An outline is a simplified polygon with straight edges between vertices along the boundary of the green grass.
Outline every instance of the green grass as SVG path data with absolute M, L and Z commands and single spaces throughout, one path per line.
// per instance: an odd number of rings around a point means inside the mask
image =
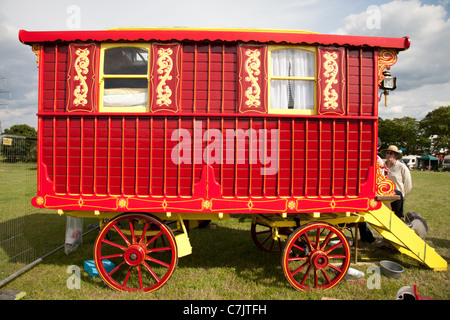
M 381 289 L 368 289 L 367 285 L 343 281 L 333 289 L 325 291 L 298 292 L 289 285 L 281 269 L 281 253 L 263 253 L 253 243 L 250 233 L 251 216 L 235 215 L 225 221 L 213 221 L 214 228 L 196 229 L 189 231 L 193 254 L 179 259 L 177 268 L 168 283 L 158 291 L 149 294 L 117 292 L 111 289 L 98 278 L 91 278 L 83 269 L 83 261 L 92 259 L 96 231 L 90 233 L 83 238 L 83 245 L 76 251 L 67 256 L 62 249 L 48 257 L 35 267 L 2 287 L 1 290 L 20 290 L 26 292 L 25 300 L 56 300 L 60 299 L 91 300 L 108 300 L 113 299 L 136 300 L 184 300 L 188 299 L 201 300 L 317 300 L 323 297 L 348 300 L 393 300 L 401 287 L 417 285 L 420 295 L 446 300 L 450 298 L 448 278 L 449 271 L 436 272 L 422 266 L 416 261 L 393 250 L 378 249 L 361 243 L 358 253 L 358 264 L 351 264 L 355 268 L 365 272 L 370 265 L 377 265 L 380 260 L 387 259 L 399 262 L 406 268 L 400 279 L 393 279 L 381 276 Z M 429 227 L 426 241 L 448 262 L 450 255 L 449 213 L 448 196 L 450 192 L 449 173 L 413 172 L 413 190 L 405 205 L 405 211 L 417 211 L 426 219 Z M 50 212 L 37 212 L 26 217 L 26 223 L 23 232 L 27 241 L 35 251 L 46 253 L 63 244 L 66 218 Z M 81 288 L 69 290 L 67 286 L 67 280 L 71 274 L 66 271 L 71 264 L 81 268 Z M 94 219 L 85 219 L 85 225 L 98 222 Z M 11 263 L 17 268 L 24 264 L 20 262 Z

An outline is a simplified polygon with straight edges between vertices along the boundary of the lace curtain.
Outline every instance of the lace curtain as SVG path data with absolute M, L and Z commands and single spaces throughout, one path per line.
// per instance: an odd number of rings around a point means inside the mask
M 272 79 L 270 85 L 270 93 L 271 107 L 279 109 L 297 109 L 310 110 L 314 109 L 314 88 L 315 82 L 310 80 L 288 79 Z M 297 49 L 282 49 L 272 51 L 271 56 L 271 76 L 284 77 L 315 77 L 315 56 L 313 52 Z

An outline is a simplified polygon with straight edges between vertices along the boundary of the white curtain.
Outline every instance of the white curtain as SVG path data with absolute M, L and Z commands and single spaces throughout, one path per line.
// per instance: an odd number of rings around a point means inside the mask
M 288 106 L 293 106 L 294 109 L 314 109 L 314 81 L 302 80 L 271 80 L 271 108 L 288 109 Z M 283 49 L 271 51 L 271 76 L 294 77 L 315 77 L 315 57 L 313 52 L 297 49 Z

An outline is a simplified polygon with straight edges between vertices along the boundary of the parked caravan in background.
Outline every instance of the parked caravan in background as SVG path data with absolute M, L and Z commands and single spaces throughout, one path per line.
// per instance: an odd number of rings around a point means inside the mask
M 415 155 L 410 155 L 402 157 L 402 161 L 407 165 L 410 170 L 413 170 L 418 168 L 418 162 L 417 160 L 419 156 Z
M 442 171 L 449 171 L 450 169 L 450 155 L 448 155 L 444 157 L 442 164 Z

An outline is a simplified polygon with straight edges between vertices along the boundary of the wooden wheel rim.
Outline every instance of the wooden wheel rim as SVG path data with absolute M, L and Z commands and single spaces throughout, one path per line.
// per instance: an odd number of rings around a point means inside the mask
M 119 291 L 135 291 L 152 292 L 162 287 L 169 279 L 173 273 L 177 265 L 178 260 L 177 253 L 177 248 L 174 235 L 168 227 L 158 219 L 147 214 L 139 213 L 125 213 L 108 222 L 102 229 L 97 237 L 94 247 L 94 261 L 99 274 L 103 281 L 112 288 Z M 107 240 L 107 235 L 109 231 L 116 232 L 122 238 L 123 242 Z M 114 260 L 115 264 L 113 270 L 107 271 L 103 263 L 105 259 Z M 143 224 L 143 229 L 139 235 L 136 229 L 132 226 L 134 221 L 139 221 Z M 103 254 L 102 251 L 107 246 L 116 248 L 117 253 L 111 254 Z M 126 234 L 117 226 L 121 223 L 130 228 L 130 234 Z M 166 261 L 162 261 L 154 256 L 163 251 L 168 257 Z M 130 275 L 138 278 L 138 284 L 130 284 Z M 156 272 L 153 268 L 153 264 L 163 269 L 163 272 Z M 119 270 L 126 273 L 124 278 L 117 275 Z M 152 283 L 148 285 L 145 277 L 151 278 Z M 162 240 L 164 246 L 157 246 L 158 240 Z M 152 235 L 147 237 L 150 233 L 150 229 L 152 229 Z
M 346 274 L 350 264 L 350 248 L 347 240 L 339 229 L 326 223 L 322 223 L 318 222 L 305 225 L 297 229 L 289 238 L 285 246 L 282 257 L 282 265 L 284 273 L 289 283 L 296 289 L 300 291 L 304 291 L 310 289 L 322 289 L 327 290 L 332 288 L 338 284 Z M 309 237 L 314 233 L 319 242 Z M 335 238 L 334 242 L 329 241 Z

